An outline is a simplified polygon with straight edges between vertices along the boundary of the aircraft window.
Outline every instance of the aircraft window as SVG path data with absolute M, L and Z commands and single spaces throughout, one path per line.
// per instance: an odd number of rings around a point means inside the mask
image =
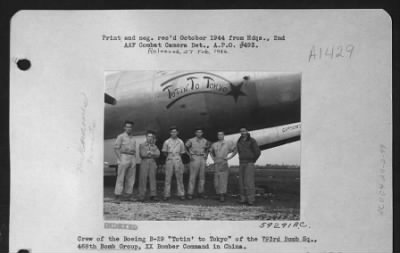
M 115 105 L 117 102 L 115 98 L 111 96 L 106 93 L 105 92 L 105 96 L 104 99 L 105 103 L 113 105 Z

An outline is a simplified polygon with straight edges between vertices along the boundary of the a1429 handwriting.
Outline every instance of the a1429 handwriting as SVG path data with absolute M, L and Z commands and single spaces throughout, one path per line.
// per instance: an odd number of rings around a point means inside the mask
M 318 47 L 314 45 L 312 46 L 309 52 L 308 58 L 308 62 L 325 59 L 330 59 L 330 60 L 342 58 L 346 58 L 350 59 L 352 56 L 355 49 L 355 46 L 351 44 L 345 44 L 343 45 L 335 45 L 324 47 L 323 46 L 319 47 Z

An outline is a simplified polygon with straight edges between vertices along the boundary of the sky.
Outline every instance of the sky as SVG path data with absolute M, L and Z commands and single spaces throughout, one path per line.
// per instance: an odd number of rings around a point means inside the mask
M 256 164 L 263 165 L 268 164 L 266 163 L 273 164 L 298 165 L 300 165 L 301 147 L 301 142 L 297 141 L 295 142 L 280 146 L 270 149 L 262 151 L 261 155 L 259 159 Z

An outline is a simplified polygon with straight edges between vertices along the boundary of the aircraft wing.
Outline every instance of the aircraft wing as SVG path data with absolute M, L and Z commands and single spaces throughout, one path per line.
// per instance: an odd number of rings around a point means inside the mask
M 296 123 L 275 127 L 263 129 L 258 130 L 250 131 L 250 135 L 256 140 L 261 150 L 269 149 L 275 147 L 296 141 L 300 141 L 301 123 Z M 235 134 L 227 136 L 225 138 L 235 142 L 239 139 L 240 135 L 241 134 Z

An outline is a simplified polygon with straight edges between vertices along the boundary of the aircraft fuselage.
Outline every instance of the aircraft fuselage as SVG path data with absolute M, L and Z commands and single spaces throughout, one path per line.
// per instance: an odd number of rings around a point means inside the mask
M 169 126 L 176 125 L 179 129 L 181 138 L 186 139 L 194 136 L 194 129 L 199 126 L 205 128 L 205 137 L 212 141 L 216 140 L 216 133 L 219 129 L 224 130 L 226 134 L 237 133 L 240 127 L 245 126 L 250 130 L 260 129 L 300 122 L 300 93 L 301 75 L 297 73 L 233 72 L 176 72 L 172 73 L 158 72 L 141 73 L 140 77 L 129 72 L 123 72 L 107 79 L 106 93 L 116 99 L 116 104 L 106 104 L 105 111 L 105 139 L 115 138 L 122 131 L 124 120 L 130 120 L 135 122 L 134 135 L 143 135 L 148 129 L 156 132 L 159 140 L 164 140 L 169 137 Z

